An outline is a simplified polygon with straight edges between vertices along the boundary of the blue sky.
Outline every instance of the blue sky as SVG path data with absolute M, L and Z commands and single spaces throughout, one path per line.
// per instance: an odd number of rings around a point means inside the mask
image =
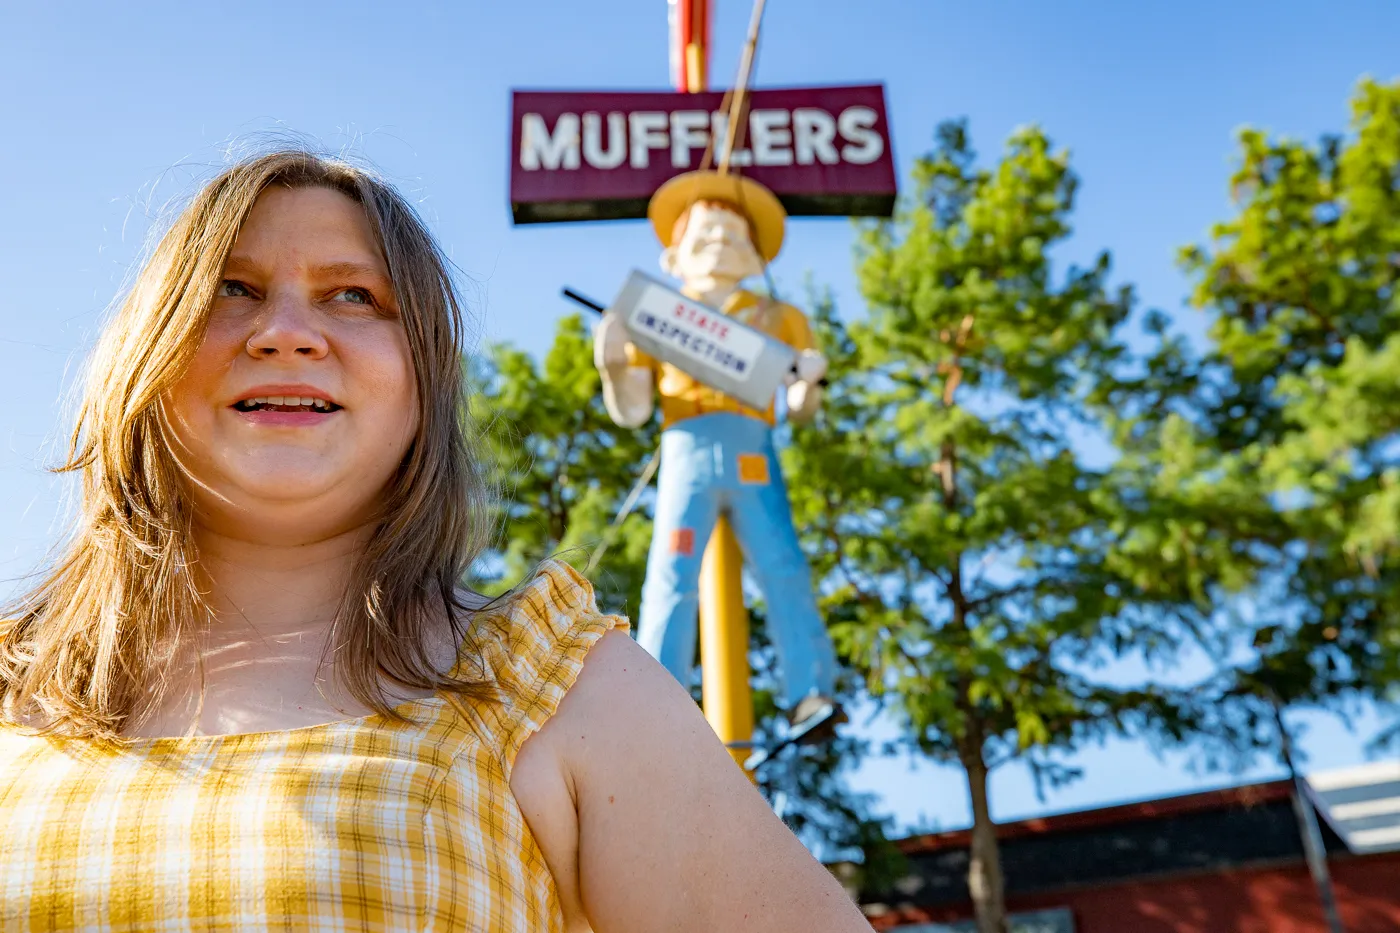
M 0 31 L 0 274 L 0 388 L 7 400 L 0 447 L 0 593 L 34 565 L 61 532 L 67 483 L 44 474 L 67 427 L 66 391 L 158 208 L 219 166 L 229 145 L 265 132 L 298 132 L 328 149 L 350 148 L 373 161 L 414 198 L 453 258 L 469 273 L 481 336 L 541 351 L 566 306 L 556 297 L 563 284 L 603 298 L 614 292 L 630 267 L 653 270 L 658 247 L 642 222 L 512 228 L 506 206 L 509 89 L 665 89 L 667 73 L 665 0 L 389 2 L 10 4 Z M 1247 123 L 1305 139 L 1345 127 L 1348 95 L 1360 76 L 1400 77 L 1400 6 L 1391 2 L 1065 3 L 954 4 L 927 0 L 770 0 L 756 76 L 760 86 L 884 82 L 901 179 L 941 119 L 967 115 L 979 152 L 992 158 L 1013 127 L 1037 122 L 1071 152 L 1082 181 L 1074 238 L 1060 256 L 1076 260 L 1110 247 L 1117 280 L 1135 283 L 1144 305 L 1163 308 L 1194 334 L 1204 329 L 1199 314 L 1181 306 L 1187 286 L 1173 265 L 1174 252 L 1226 216 L 1233 133 Z M 1008 768 L 993 778 L 994 815 L 1002 819 L 1228 783 L 1230 776 L 1193 774 L 1180 759 L 1157 760 L 1135 743 L 1114 743 L 1078 756 L 1087 778 L 1040 803 L 1023 771 Z M 956 827 L 967 820 L 966 788 L 950 770 L 884 760 L 863 767 L 855 783 L 878 792 L 900 821 Z M 834 288 L 847 314 L 860 313 L 851 266 L 851 225 L 840 219 L 795 220 L 774 270 L 780 290 L 797 291 L 807 273 Z M 1316 768 L 1357 762 L 1369 718 L 1352 734 L 1335 719 L 1311 716 L 1304 744 Z M 748 2 L 717 0 L 715 76 L 733 75 L 749 11 Z

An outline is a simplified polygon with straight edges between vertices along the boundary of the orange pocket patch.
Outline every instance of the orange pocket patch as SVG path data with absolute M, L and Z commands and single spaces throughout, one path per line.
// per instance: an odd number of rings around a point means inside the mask
M 742 484 L 767 485 L 770 481 L 768 458 L 762 454 L 739 454 L 738 459 L 738 478 Z
M 670 548 L 672 554 L 686 557 L 693 556 L 694 550 L 694 531 L 690 528 L 681 528 L 675 530 L 671 533 Z

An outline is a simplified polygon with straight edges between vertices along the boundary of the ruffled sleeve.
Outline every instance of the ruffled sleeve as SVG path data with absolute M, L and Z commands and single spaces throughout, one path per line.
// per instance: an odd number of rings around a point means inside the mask
M 504 610 L 490 615 L 478 647 L 500 693 L 492 729 L 507 779 L 522 744 L 556 712 L 563 698 L 577 680 L 589 651 L 605 633 L 614 629 L 629 630 L 626 618 L 600 613 L 591 584 L 573 568 L 558 560 L 544 562 L 536 576 L 510 598 Z

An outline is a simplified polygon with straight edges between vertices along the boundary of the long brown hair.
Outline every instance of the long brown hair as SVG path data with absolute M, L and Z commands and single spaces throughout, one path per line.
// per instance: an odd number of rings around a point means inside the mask
M 298 150 L 280 150 L 237 163 L 204 186 L 159 240 L 95 349 L 64 471 L 81 473 L 81 508 L 73 536 L 38 582 L 0 622 L 0 717 L 53 734 L 114 739 L 156 705 L 166 688 L 172 657 L 207 625 L 208 611 L 198 585 L 186 480 L 173 457 L 162 397 L 184 372 L 199 345 L 228 254 L 257 197 L 270 186 L 327 187 L 361 204 L 387 263 L 414 362 L 420 429 L 386 494 L 381 515 L 326 644 L 341 682 L 360 703 L 393 716 L 384 683 L 467 694 L 484 693 L 485 685 L 433 669 L 429 635 L 445 618 L 458 640 L 469 638 L 472 607 L 465 604 L 460 581 L 490 538 L 491 495 L 467 419 L 463 362 L 463 314 L 446 259 L 411 206 L 385 182 L 361 167 Z

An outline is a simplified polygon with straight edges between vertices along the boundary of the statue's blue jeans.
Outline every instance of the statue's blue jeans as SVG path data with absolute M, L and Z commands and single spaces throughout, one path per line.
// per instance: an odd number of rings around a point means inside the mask
M 688 688 L 693 675 L 698 613 L 698 586 L 702 557 L 720 512 L 726 514 L 738 540 L 746 566 L 765 598 L 768 634 L 779 661 L 779 699 L 789 709 L 808 694 L 833 695 L 836 666 L 834 651 L 814 598 L 810 572 L 794 528 L 789 501 L 772 440 L 772 429 L 761 420 L 734 413 L 712 413 L 680 421 L 662 433 L 654 532 L 648 560 L 638 626 L 638 642 Z

